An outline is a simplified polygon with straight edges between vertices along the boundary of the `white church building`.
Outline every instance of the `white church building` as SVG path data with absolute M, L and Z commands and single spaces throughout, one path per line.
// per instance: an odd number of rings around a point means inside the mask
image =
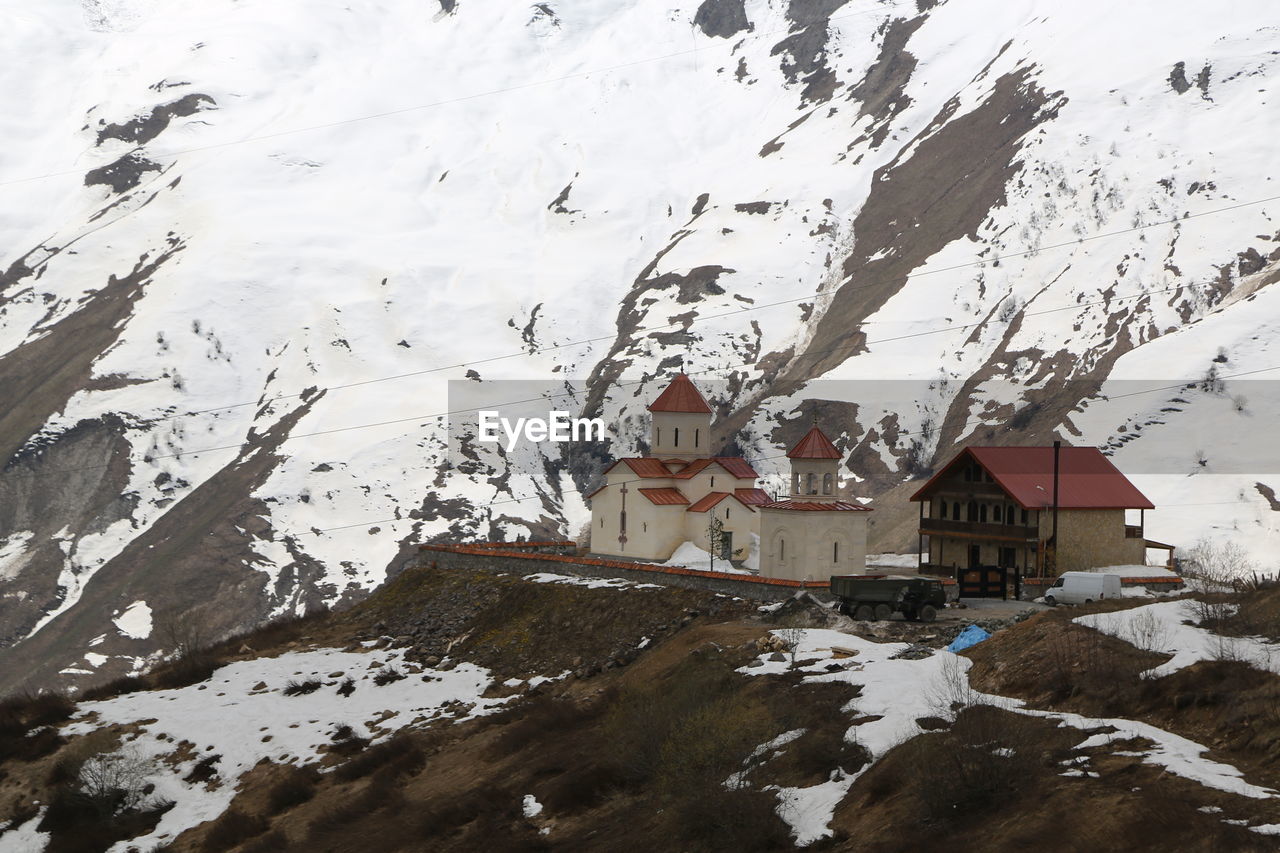
M 739 564 L 749 559 L 753 539 L 759 539 L 758 569 L 762 576 L 805 580 L 861 572 L 865 568 L 867 506 L 839 497 L 838 468 L 842 455 L 816 424 L 787 454 L 791 465 L 790 496 L 776 500 L 757 485 L 758 473 L 741 457 L 710 456 L 712 409 L 690 378 L 681 372 L 650 406 L 650 456 L 618 459 L 604 471 L 605 483 L 589 496 L 592 513 L 589 550 L 597 555 L 666 563 L 685 541 Z M 712 548 L 711 533 L 717 527 L 721 534 L 719 547 Z

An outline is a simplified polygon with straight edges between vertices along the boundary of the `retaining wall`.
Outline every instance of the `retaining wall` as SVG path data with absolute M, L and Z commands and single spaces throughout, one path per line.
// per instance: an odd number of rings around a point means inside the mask
M 420 546 L 418 565 L 451 568 L 482 568 L 524 574 L 543 572 L 595 578 L 613 578 L 641 583 L 654 583 L 685 588 L 707 590 L 753 600 L 778 601 L 792 597 L 800 590 L 821 594 L 829 591 L 829 581 L 803 581 L 708 571 L 591 557 L 555 552 L 574 549 L 573 542 L 491 543 L 474 544 L 437 544 Z

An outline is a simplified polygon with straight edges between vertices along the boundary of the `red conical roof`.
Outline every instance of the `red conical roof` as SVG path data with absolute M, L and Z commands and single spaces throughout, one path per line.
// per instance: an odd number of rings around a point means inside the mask
M 786 454 L 790 459 L 841 459 L 841 454 L 825 434 L 816 425 Z
M 711 414 L 712 410 L 699 390 L 684 373 L 678 373 L 667 388 L 647 408 L 651 412 L 688 413 Z

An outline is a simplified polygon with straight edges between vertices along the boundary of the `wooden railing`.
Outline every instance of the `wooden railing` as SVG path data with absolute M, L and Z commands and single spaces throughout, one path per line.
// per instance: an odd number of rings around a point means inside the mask
M 1038 539 L 1038 528 L 1030 525 L 1013 525 L 998 523 L 973 522 L 962 520 L 939 519 L 926 517 L 920 521 L 920 533 L 927 535 L 965 534 L 969 536 L 1034 540 Z

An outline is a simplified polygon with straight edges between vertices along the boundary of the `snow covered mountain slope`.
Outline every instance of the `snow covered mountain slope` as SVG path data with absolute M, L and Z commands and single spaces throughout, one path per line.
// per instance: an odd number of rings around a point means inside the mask
M 1275 403 L 1274 374 L 1231 375 L 1280 366 L 1271 349 L 1279 239 L 1273 92 L 1280 69 L 1280 35 L 1266 2 L 1144 4 L 797 0 L 506 4 L 484 0 L 384 0 L 371 4 L 215 0 L 181 8 L 148 0 L 7 2 L 0 172 L 0 586 L 0 688 L 130 670 L 162 647 L 176 616 L 197 607 L 207 631 L 221 634 L 274 614 L 362 595 L 399 567 L 418 540 L 577 532 L 602 454 L 630 451 L 643 436 L 643 407 L 680 363 L 713 393 L 722 436 L 776 475 L 780 449 L 816 404 L 847 454 L 855 493 L 875 500 L 879 550 L 904 544 L 911 528 L 910 482 L 962 443 L 1069 440 L 1109 446 L 1163 510 L 1148 517 L 1150 535 L 1184 544 L 1202 534 L 1229 530 L 1260 554 L 1275 543 L 1279 467 L 1253 462 Z M 614 424 L 609 448 L 453 446 L 445 442 L 450 380 L 572 382 L 569 405 Z M 1211 368 L 1226 381 L 1188 395 L 1150 389 L 1203 378 Z M 124 632 L 114 621 L 144 605 L 155 630 Z

